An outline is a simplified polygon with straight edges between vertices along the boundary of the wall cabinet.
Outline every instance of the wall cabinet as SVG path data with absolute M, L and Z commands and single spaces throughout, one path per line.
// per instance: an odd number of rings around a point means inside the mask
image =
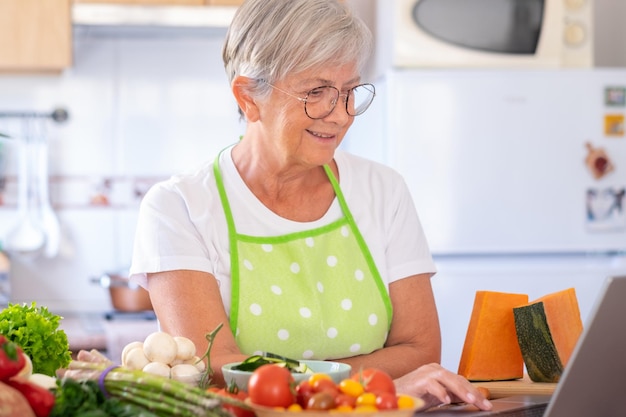
M 59 71 L 71 65 L 72 61 L 72 35 L 71 12 L 71 0 L 1 0 L 0 5 L 0 72 L 36 72 Z

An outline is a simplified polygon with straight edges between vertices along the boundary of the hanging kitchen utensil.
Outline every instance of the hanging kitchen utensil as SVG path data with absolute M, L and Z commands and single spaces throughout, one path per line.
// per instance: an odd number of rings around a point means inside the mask
M 39 202 L 39 210 L 41 225 L 46 238 L 43 252 L 44 256 L 51 258 L 55 257 L 59 251 L 61 236 L 61 230 L 59 221 L 51 205 L 49 194 L 49 180 L 48 163 L 49 159 L 48 150 L 48 139 L 46 133 L 46 120 L 40 120 L 38 124 L 38 128 L 35 134 L 35 140 L 37 151 L 37 160 L 36 167 L 38 171 L 37 180 L 38 180 Z
M 23 119 L 22 136 L 18 141 L 19 151 L 18 204 L 18 222 L 8 233 L 6 239 L 6 251 L 22 254 L 32 254 L 41 250 L 45 243 L 46 238 L 39 219 L 38 200 L 39 195 L 38 188 L 36 164 L 37 150 L 33 132 L 36 119 L 32 117 L 27 117 Z

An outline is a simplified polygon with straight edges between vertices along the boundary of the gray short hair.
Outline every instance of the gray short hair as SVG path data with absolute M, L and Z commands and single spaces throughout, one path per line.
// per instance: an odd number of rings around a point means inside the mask
M 226 72 L 230 83 L 237 76 L 244 76 L 257 80 L 265 80 L 272 83 L 283 78 L 289 74 L 295 74 L 321 66 L 354 62 L 362 69 L 372 49 L 372 35 L 363 21 L 359 18 L 342 2 L 335 0 L 247 0 L 238 9 L 228 30 L 222 52 Z M 257 92 L 262 94 L 267 86 L 262 82 Z

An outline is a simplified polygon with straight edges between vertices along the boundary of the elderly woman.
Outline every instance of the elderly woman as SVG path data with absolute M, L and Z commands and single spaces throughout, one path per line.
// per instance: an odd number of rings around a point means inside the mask
M 191 338 L 201 350 L 207 347 L 205 335 L 222 323 L 228 324 L 218 334 L 210 356 L 216 379 L 221 380 L 220 366 L 259 352 L 270 352 L 294 358 L 336 360 L 350 364 L 353 368 L 378 367 L 393 376 L 399 391 L 426 397 L 430 404 L 462 400 L 488 410 L 490 404 L 467 380 L 440 367 L 440 328 L 430 280 L 436 269 L 408 190 L 402 178 L 392 169 L 337 150 L 355 118 L 365 112 L 375 96 L 375 87 L 361 80 L 361 71 L 371 47 L 371 32 L 343 4 L 335 0 L 248 0 L 237 10 L 223 46 L 224 66 L 246 127 L 243 138 L 200 167 L 152 187 L 142 202 L 131 271 L 132 279 L 147 287 L 163 331 Z

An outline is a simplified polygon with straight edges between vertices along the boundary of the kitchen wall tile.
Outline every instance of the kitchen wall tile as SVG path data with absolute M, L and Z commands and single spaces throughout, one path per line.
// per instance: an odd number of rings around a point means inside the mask
M 11 254 L 12 302 L 36 302 L 57 311 L 103 312 L 111 309 L 108 291 L 89 281 L 104 271 L 124 269 L 130 265 L 138 207 L 143 194 L 154 183 L 214 157 L 219 150 L 237 140 L 243 129 L 221 63 L 221 38 L 217 37 L 118 36 L 87 31 L 76 31 L 74 66 L 59 75 L 0 76 L 0 110 L 49 112 L 61 105 L 69 111 L 69 120 L 61 125 L 49 121 L 46 125 L 49 148 L 50 197 L 61 224 L 63 239 L 59 255 L 51 260 L 41 255 L 22 256 Z M 0 243 L 16 222 L 17 208 L 18 170 L 15 154 L 5 157 L 0 176 L 6 177 L 4 189 L 0 189 Z M 0 120 L 0 128 L 19 134 L 21 128 L 19 120 Z

